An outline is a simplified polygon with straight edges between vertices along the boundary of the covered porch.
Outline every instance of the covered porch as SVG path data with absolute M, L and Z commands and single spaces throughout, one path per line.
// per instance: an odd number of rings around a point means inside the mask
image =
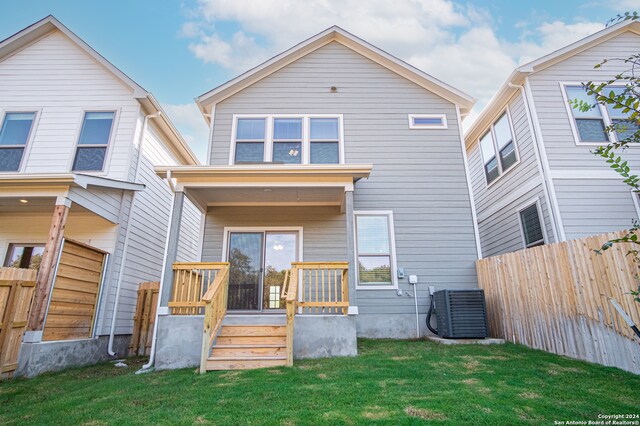
M 122 199 L 133 191 L 142 190 L 144 185 L 70 173 L 45 175 L 38 174 L 5 175 L 0 178 L 0 257 L 6 267 L 38 270 L 32 302 L 26 306 L 28 310 L 24 338 L 16 341 L 21 347 L 19 360 L 15 358 L 18 368 L 16 374 L 29 376 L 40 372 L 63 367 L 57 359 L 72 359 L 82 356 L 76 345 L 93 345 L 97 332 L 96 326 L 101 315 L 102 295 L 108 269 L 110 255 L 114 252 L 120 220 L 119 211 Z M 66 357 L 53 357 L 61 353 L 69 353 Z
M 296 166 L 284 165 L 248 165 L 165 168 L 158 168 L 156 173 L 171 180 L 175 193 L 172 223 L 178 228 L 170 229 L 166 263 L 161 289 L 158 339 L 157 368 L 172 368 L 176 348 L 188 345 L 199 348 L 197 360 L 203 370 L 275 365 L 291 365 L 294 357 L 355 355 L 355 316 L 357 312 L 354 257 L 353 224 L 353 191 L 358 180 L 370 176 L 371 165 Z M 173 247 L 179 239 L 180 210 L 186 196 L 206 212 L 201 263 L 176 263 Z M 174 342 L 172 328 L 200 329 L 198 339 L 195 334 L 186 341 Z M 208 340 L 204 342 L 200 333 L 208 327 Z M 197 354 L 191 350 L 192 365 Z

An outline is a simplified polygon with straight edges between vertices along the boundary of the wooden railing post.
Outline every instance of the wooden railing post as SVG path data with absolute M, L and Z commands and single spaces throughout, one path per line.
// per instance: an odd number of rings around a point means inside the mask
M 294 320 L 297 300 L 298 282 L 298 269 L 294 267 L 290 270 L 289 279 L 289 285 L 287 290 L 286 307 L 286 339 L 287 361 L 287 366 L 293 366 L 293 352 L 294 330 Z

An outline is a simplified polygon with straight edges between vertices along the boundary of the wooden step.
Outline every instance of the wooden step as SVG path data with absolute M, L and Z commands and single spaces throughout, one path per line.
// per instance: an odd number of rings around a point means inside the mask
M 247 357 L 254 356 L 252 357 L 269 356 L 286 356 L 286 345 L 215 345 L 212 350 L 212 354 L 211 358 Z
M 277 345 L 286 346 L 286 336 L 218 336 L 216 342 L 215 346 L 222 345 L 246 345 L 260 346 L 269 345 Z
M 286 336 L 286 327 L 277 325 L 223 325 L 219 335 L 220 336 L 282 336 Z
M 231 370 L 252 369 L 279 366 L 286 366 L 286 356 L 261 356 L 257 357 L 253 357 L 224 357 L 208 358 L 207 363 L 207 370 Z

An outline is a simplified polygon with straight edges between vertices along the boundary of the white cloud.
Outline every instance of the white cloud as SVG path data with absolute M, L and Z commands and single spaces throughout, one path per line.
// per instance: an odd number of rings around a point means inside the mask
M 442 80 L 478 98 L 477 110 L 483 107 L 515 67 L 573 42 L 602 28 L 603 24 L 590 22 L 567 23 L 559 21 L 545 22 L 534 27 L 526 23 L 514 24 L 521 33 L 520 40 L 503 40 L 498 37 L 495 30 L 497 24 L 487 10 L 469 5 L 462 5 L 449 0 L 396 0 L 392 3 L 385 0 L 309 0 L 305 1 L 283 0 L 198 0 L 198 9 L 192 12 L 194 17 L 183 28 L 182 34 L 193 39 L 190 48 L 194 55 L 205 62 L 218 64 L 237 73 L 244 71 L 333 25 L 337 25 Z M 230 35 L 218 29 L 223 24 L 232 24 L 237 30 Z
M 208 128 L 198 108 L 194 102 L 190 104 L 162 104 L 163 108 L 171 120 L 178 129 L 184 138 L 201 162 L 205 164 L 208 145 Z

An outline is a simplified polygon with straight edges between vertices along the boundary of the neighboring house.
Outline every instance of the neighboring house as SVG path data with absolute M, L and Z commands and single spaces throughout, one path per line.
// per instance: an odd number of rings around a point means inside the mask
M 130 79 L 54 18 L 50 16 L 0 42 L 0 260 L 5 266 L 40 268 L 28 326 L 21 349 L 17 374 L 30 375 L 67 366 L 84 364 L 108 357 L 108 349 L 124 357 L 132 329 L 137 287 L 140 282 L 160 280 L 172 194 L 167 183 L 153 172 L 154 165 L 198 165 L 197 160 L 152 95 Z M 178 258 L 199 259 L 201 212 L 190 204 L 185 210 Z
M 172 224 L 180 224 L 181 203 L 188 198 L 206 211 L 202 262 L 231 262 L 227 317 L 224 323 L 249 326 L 244 332 L 225 328 L 220 336 L 238 336 L 237 345 L 225 337 L 225 346 L 213 348 L 223 361 L 209 368 L 231 368 L 251 365 L 233 363 L 235 355 L 270 353 L 276 366 L 280 351 L 242 347 L 242 339 L 269 330 L 250 329 L 259 324 L 281 325 L 284 321 L 283 276 L 293 261 L 315 262 L 301 281 L 321 280 L 314 291 L 301 285 L 300 299 L 310 306 L 331 296 L 331 286 L 337 280 L 332 262 L 347 262 L 342 271 L 348 279 L 348 310 L 349 315 L 317 315 L 319 310 L 299 308 L 303 315 L 295 315 L 295 357 L 355 354 L 357 337 L 409 338 L 427 334 L 425 318 L 429 303 L 429 288 L 477 288 L 474 263 L 478 256 L 473 210 L 463 148 L 461 122 L 474 104 L 474 99 L 339 28 L 334 26 L 196 99 L 198 105 L 211 129 L 207 166 L 169 166 L 155 168 L 159 176 L 173 179 L 175 192 Z M 175 256 L 171 251 L 178 234 L 172 227 L 160 301 L 156 367 L 165 368 L 198 364 L 202 335 L 202 316 L 185 316 L 183 308 L 169 307 L 189 285 L 180 273 L 174 277 L 170 268 Z M 409 284 L 409 275 L 417 276 L 417 288 Z M 322 278 L 308 278 L 319 270 Z M 283 330 L 272 331 L 282 337 Z
M 640 53 L 640 22 L 627 21 L 612 26 L 532 62 L 519 67 L 513 72 L 465 135 L 465 140 L 475 202 L 483 257 L 490 256 L 543 244 L 567 240 L 629 228 L 638 216 L 638 198 L 604 160 L 592 153 L 593 149 L 616 139 L 621 135 L 607 135 L 603 127 L 624 118 L 620 111 L 599 106 L 587 113 L 581 113 L 570 106 L 567 100 L 579 98 L 595 104 L 595 98 L 587 96 L 580 83 L 589 81 L 603 82 L 626 70 L 629 65 L 612 60 L 598 69 L 593 67 L 604 59 L 629 57 Z M 640 169 L 640 152 L 632 146 L 623 154 L 633 169 Z

